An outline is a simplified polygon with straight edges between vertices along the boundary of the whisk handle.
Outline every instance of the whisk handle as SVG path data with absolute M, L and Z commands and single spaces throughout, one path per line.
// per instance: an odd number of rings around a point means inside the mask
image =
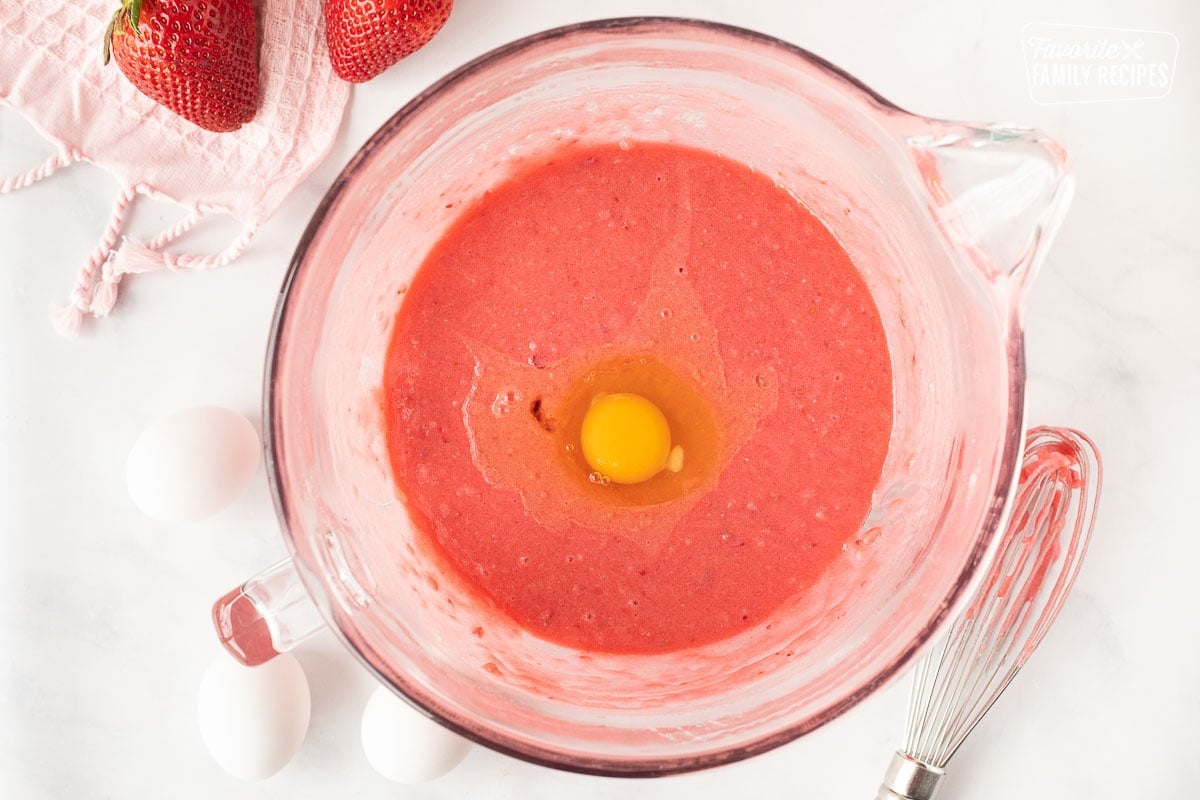
M 933 800 L 945 773 L 943 769 L 925 764 L 898 751 L 893 757 L 877 794 L 875 800 Z

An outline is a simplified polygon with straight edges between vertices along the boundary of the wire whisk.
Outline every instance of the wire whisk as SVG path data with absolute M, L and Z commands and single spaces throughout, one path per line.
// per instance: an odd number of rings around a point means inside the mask
M 876 800 L 932 800 L 944 776 L 947 763 L 1037 647 L 1058 614 L 1078 572 L 1092 528 L 1101 482 L 1100 460 L 1094 444 L 1083 434 L 1069 429 L 1041 427 L 1029 431 L 1012 514 L 993 561 L 964 612 L 916 666 L 903 747 L 892 760 Z

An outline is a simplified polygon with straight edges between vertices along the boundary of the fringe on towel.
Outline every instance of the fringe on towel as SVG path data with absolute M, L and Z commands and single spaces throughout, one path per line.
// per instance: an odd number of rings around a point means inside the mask
M 163 249 L 210 215 L 224 210 L 204 204 L 198 205 L 186 216 L 146 243 L 121 234 L 132 206 L 139 196 L 152 195 L 151 190 L 144 183 L 124 188 L 115 202 L 108 223 L 95 248 L 80 268 L 67 305 L 52 312 L 51 319 L 57 331 L 65 337 L 77 337 L 85 317 L 105 318 L 114 308 L 124 276 L 165 269 L 173 271 L 187 270 L 198 271 L 224 266 L 236 259 L 250 243 L 256 231 L 253 226 L 244 226 L 242 235 L 221 252 L 207 256 L 171 253 Z M 33 169 L 0 181 L 0 194 L 20 190 L 48 177 L 59 169 L 82 160 L 83 156 L 76 150 L 64 149 Z

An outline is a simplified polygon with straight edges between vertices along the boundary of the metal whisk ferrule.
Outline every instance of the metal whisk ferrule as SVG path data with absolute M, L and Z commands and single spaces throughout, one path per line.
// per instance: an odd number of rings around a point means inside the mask
M 944 769 L 924 764 L 903 753 L 897 752 L 890 763 L 876 800 L 932 800 L 945 774 Z

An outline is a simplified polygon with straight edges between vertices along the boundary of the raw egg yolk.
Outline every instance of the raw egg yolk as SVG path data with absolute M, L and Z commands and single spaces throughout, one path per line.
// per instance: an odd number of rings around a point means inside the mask
M 594 396 L 582 422 L 581 435 L 582 454 L 590 467 L 612 482 L 622 484 L 634 484 L 646 481 L 680 461 L 680 454 L 673 454 L 670 427 L 661 410 L 653 403 L 640 395 L 629 393 L 603 393 Z

